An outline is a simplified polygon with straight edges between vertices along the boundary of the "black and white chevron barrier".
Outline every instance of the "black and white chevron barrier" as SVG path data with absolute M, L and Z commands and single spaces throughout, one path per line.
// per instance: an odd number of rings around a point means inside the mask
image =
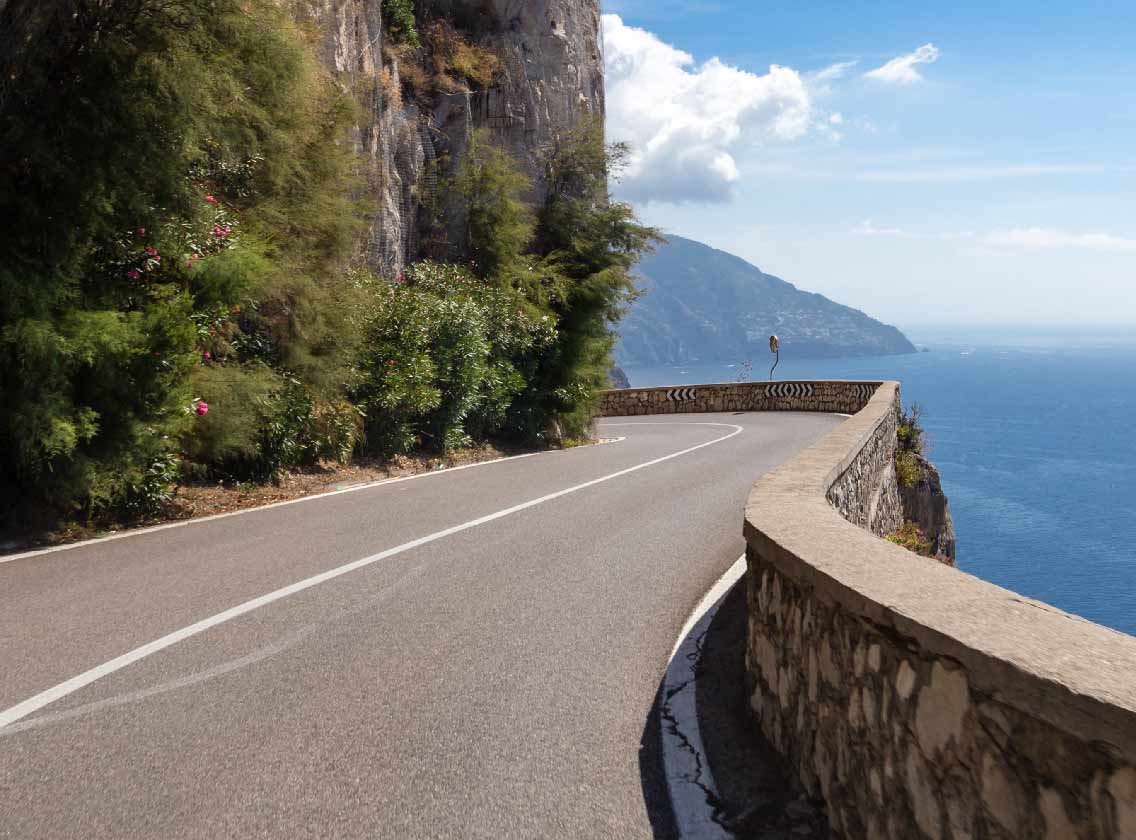
M 690 401 L 695 399 L 697 394 L 697 389 L 693 388 L 673 388 L 667 390 L 666 401 L 679 402 Z
M 856 391 L 858 400 L 866 405 L 874 395 L 878 387 L 879 386 L 868 384 L 859 384 Z
M 767 386 L 766 392 L 768 396 L 783 398 L 788 397 L 797 398 L 814 396 L 815 392 L 815 388 L 813 384 L 807 383 L 774 383 Z

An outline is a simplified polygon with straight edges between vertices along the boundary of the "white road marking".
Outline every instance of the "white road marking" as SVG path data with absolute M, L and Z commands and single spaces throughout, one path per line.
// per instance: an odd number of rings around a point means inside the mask
M 0 564 L 68 550 L 93 544 L 131 537 L 168 529 L 187 526 L 234 516 L 249 514 L 280 507 L 339 495 L 443 474 L 538 456 L 587 448 L 587 445 L 568 449 L 554 449 L 504 457 L 435 470 L 429 470 L 405 476 L 355 484 L 339 489 L 229 512 L 139 528 L 134 528 L 111 534 L 80 541 L 8 555 L 0 556 Z M 600 441 L 593 445 L 604 445 L 625 441 L 625 436 Z
M 744 427 L 723 423 L 686 423 L 734 429 L 729 434 L 514 506 L 434 533 L 310 577 L 241 604 L 157 639 L 44 691 L 0 713 L 0 730 L 9 725 L 103 678 L 180 642 L 272 603 L 394 556 L 568 495 L 639 471 L 723 442 L 742 433 Z
M 188 526 L 235 516 L 250 514 L 281 507 L 408 481 L 515 460 L 570 450 L 550 450 L 504 457 L 437 470 L 431 470 L 400 477 L 356 484 L 343 488 L 234 511 L 128 530 L 89 539 L 0 557 L 0 564 L 73 549 L 99 543 L 132 537 L 169 529 Z
M 732 838 L 732 834 L 714 819 L 714 810 L 708 800 L 707 792 L 717 793 L 711 767 L 705 761 L 699 762 L 698 757 L 706 757 L 706 751 L 701 738 L 697 711 L 696 670 L 700 654 L 698 643 L 713 620 L 722 598 L 745 573 L 746 561 L 744 553 L 703 597 L 686 622 L 677 640 L 665 673 L 663 692 L 676 732 L 668 731 L 666 720 L 660 720 L 664 775 L 672 807 L 678 838 Z

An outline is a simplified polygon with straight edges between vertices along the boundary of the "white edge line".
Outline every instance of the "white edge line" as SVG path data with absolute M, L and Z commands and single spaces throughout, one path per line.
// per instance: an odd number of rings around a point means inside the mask
M 729 838 L 733 836 L 714 820 L 713 810 L 708 801 L 706 791 L 717 793 L 711 766 L 696 761 L 692 756 L 706 756 L 698 719 L 696 682 L 698 650 L 697 641 L 714 617 L 723 597 L 746 573 L 746 559 L 744 553 L 718 580 L 704 596 L 686 621 L 672 651 L 664 677 L 664 690 L 670 715 L 681 736 L 667 731 L 665 724 L 661 734 L 664 777 L 679 838 Z
M 673 661 L 678 651 L 695 626 L 708 611 L 725 595 L 734 584 L 744 576 L 746 569 L 746 555 L 743 553 L 718 580 L 703 597 L 689 617 L 683 627 L 672 650 L 668 665 Z
M 138 528 L 128 528 L 118 532 L 94 538 L 7 555 L 0 556 L 0 565 L 11 562 L 115 540 L 242 515 L 379 487 L 464 470 L 544 455 L 581 450 L 589 447 L 585 446 L 541 451 L 509 456 L 436 470 L 425 470 L 415 474 L 361 483 L 344 488 L 232 511 Z M 605 445 L 625 441 L 625 436 L 591 445 Z
M 157 639 L 44 691 L 14 706 L 0 712 L 0 730 L 46 706 L 83 688 L 100 679 L 180 642 L 274 602 L 399 554 L 545 503 L 723 442 L 743 432 L 743 427 L 731 424 L 701 423 L 705 425 L 721 426 L 734 429 L 730 434 L 558 491 L 434 533 L 310 577 L 238 605 Z

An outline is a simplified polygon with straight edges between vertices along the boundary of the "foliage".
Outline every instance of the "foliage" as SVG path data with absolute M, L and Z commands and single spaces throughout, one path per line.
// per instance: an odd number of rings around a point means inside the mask
M 459 33 L 447 21 L 440 19 L 429 24 L 426 30 L 426 39 L 429 46 L 434 68 L 435 86 L 446 92 L 453 92 L 462 89 L 463 85 L 475 89 L 484 89 L 492 86 L 501 72 L 503 65 L 499 56 L 492 50 L 474 43 Z
M 901 450 L 896 452 L 895 461 L 897 479 L 902 487 L 912 487 L 918 484 L 922 478 L 923 472 L 919 455 L 914 452 Z
M 601 122 L 583 119 L 548 152 L 543 167 L 549 196 L 539 213 L 536 246 L 545 270 L 552 269 L 559 278 L 547 305 L 557 320 L 558 342 L 543 360 L 526 396 L 514 413 L 516 427 L 528 436 L 539 435 L 549 421 L 556 419 L 569 437 L 585 437 L 612 364 L 613 334 L 611 328 L 637 293 L 631 271 L 641 255 L 661 239 L 657 231 L 639 224 L 631 206 L 612 200 L 608 181 L 621 167 L 628 151 L 624 145 L 605 146 Z
M 487 287 L 466 267 L 424 262 L 411 267 L 392 282 L 370 281 L 371 301 L 366 309 L 364 349 L 360 364 L 361 380 L 353 396 L 365 415 L 366 449 L 381 456 L 404 452 L 418 446 L 445 451 L 500 432 L 513 397 L 526 385 L 523 372 L 553 340 L 554 332 L 550 318 L 529 318 L 508 291 Z
M 0 496 L 52 507 L 64 516 L 146 516 L 168 503 L 177 475 L 256 480 L 326 459 L 345 461 L 357 450 L 387 455 L 422 447 L 443 451 L 497 435 L 539 441 L 554 423 L 571 439 L 585 439 L 599 389 L 607 387 L 613 324 L 635 293 L 630 268 L 658 236 L 608 195 L 608 179 L 624 150 L 605 147 L 599 122 L 567 130 L 543 161 L 548 200 L 533 208 L 531 177 L 483 131 L 474 134 L 449 183 L 448 206 L 462 205 L 464 230 L 447 258 L 473 261 L 471 266 L 421 262 L 391 281 L 350 268 L 360 230 L 349 128 L 357 122 L 357 103 L 316 57 L 315 34 L 298 26 L 278 0 L 8 0 L 0 9 L 0 214 L 21 222 L 7 228 L 0 257 Z M 384 22 L 399 54 L 414 54 L 402 78 L 433 61 L 432 88 L 492 85 L 502 67 L 497 56 L 438 21 L 420 45 L 412 0 L 383 0 Z M 388 74 L 385 106 L 397 108 L 399 92 Z
M 905 411 L 901 409 L 898 421 L 897 428 L 898 445 L 901 452 L 911 452 L 923 455 L 925 444 L 925 434 L 921 422 L 923 412 L 922 408 L 918 403 L 914 403 Z
M 356 228 L 346 186 L 351 159 L 339 140 L 354 108 L 319 65 L 307 36 L 270 0 L 118 0 L 80 5 L 13 0 L 3 10 L 6 35 L 22 46 L 4 55 L 5 84 L 0 97 L 0 139 L 7 160 L 0 170 L 0 214 L 23 221 L 5 239 L 0 267 L 0 436 L 8 443 L 0 454 L 5 493 L 52 502 L 61 511 L 135 510 L 160 501 L 172 454 L 202 426 L 191 408 L 191 372 L 214 352 L 241 365 L 259 360 L 298 371 L 317 393 L 342 391 L 349 368 L 350 330 L 332 302 L 343 297 L 331 268 L 347 254 Z
M 930 555 L 931 544 L 925 537 L 918 525 L 911 521 L 905 521 L 898 531 L 886 536 L 887 540 L 908 550 L 926 556 Z
M 921 424 L 922 410 L 918 404 L 913 404 L 905 411 L 901 409 L 897 427 L 897 449 L 895 460 L 897 478 L 901 486 L 908 487 L 917 485 L 923 478 L 923 458 L 926 438 L 924 430 Z
M 460 200 L 465 219 L 466 241 L 461 245 L 473 261 L 477 273 L 482 277 L 507 281 L 532 242 L 535 232 L 535 214 L 523 199 L 532 187 L 532 182 L 506 150 L 491 143 L 488 130 L 483 128 L 473 133 L 448 190 Z
M 382 5 L 383 23 L 385 29 L 397 43 L 406 43 L 417 47 L 420 43 L 414 6 L 414 0 L 383 0 Z

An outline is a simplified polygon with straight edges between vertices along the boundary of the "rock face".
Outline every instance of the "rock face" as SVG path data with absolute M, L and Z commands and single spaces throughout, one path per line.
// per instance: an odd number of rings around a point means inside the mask
M 942 488 L 939 472 L 933 464 L 921 456 L 917 458 L 921 478 L 917 483 L 907 486 L 900 484 L 899 489 L 905 519 L 916 523 L 924 536 L 931 544 L 930 554 L 953 565 L 956 557 L 956 537 L 947 497 Z
M 620 367 L 616 366 L 610 371 L 609 378 L 613 389 L 628 389 L 632 386 L 626 374 Z
M 914 353 L 916 348 L 898 329 L 875 320 L 862 312 L 799 289 L 730 254 L 678 236 L 668 235 L 668 242 L 643 259 L 637 268 L 644 294 L 634 303 L 619 327 L 620 341 L 615 355 L 622 366 L 636 366 L 705 363 L 733 363 L 769 357 L 768 340 L 773 333 L 781 339 L 782 359 L 851 357 Z
M 539 154 L 584 115 L 603 116 L 604 99 L 599 0 L 433 0 L 419 4 L 420 26 L 434 17 L 447 17 L 471 40 L 494 51 L 502 60 L 503 70 L 495 86 L 482 92 L 436 94 L 428 107 L 403 102 L 389 95 L 402 82 L 398 58 L 384 51 L 382 0 L 311 0 L 305 13 L 321 34 L 323 61 L 365 100 L 364 117 L 352 136 L 361 160 L 360 196 L 367 211 L 367 232 L 361 249 L 369 265 L 386 273 L 395 272 L 418 254 L 424 220 L 423 207 L 436 197 L 439 182 L 458 159 L 472 130 L 485 126 L 514 153 L 537 179 L 534 198 L 541 198 Z

